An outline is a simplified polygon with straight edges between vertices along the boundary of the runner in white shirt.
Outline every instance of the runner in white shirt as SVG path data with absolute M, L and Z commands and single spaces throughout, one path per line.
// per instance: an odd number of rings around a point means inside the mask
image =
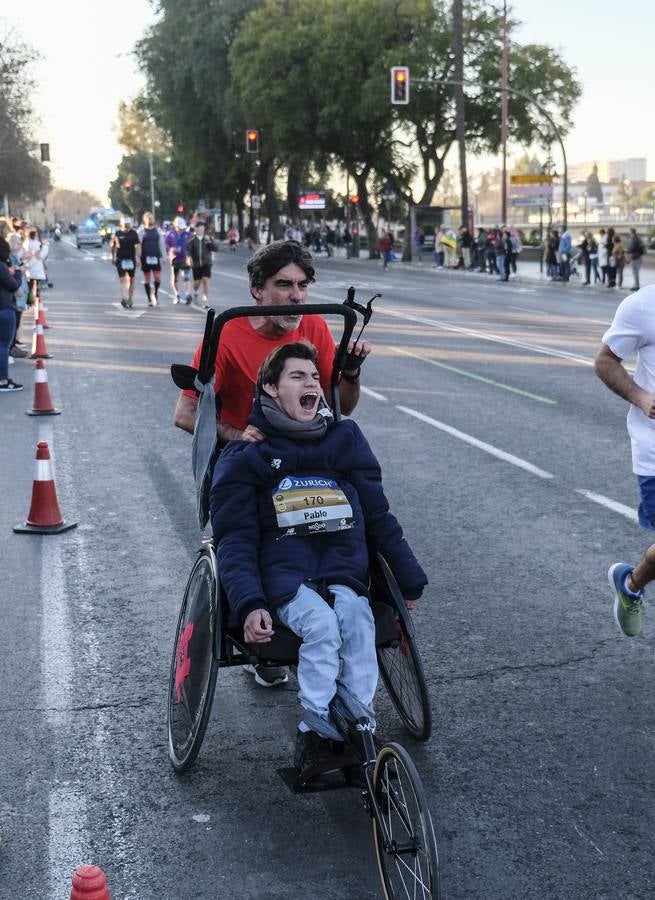
M 627 419 L 628 431 L 631 439 L 633 471 L 637 477 L 641 498 L 638 514 L 640 525 L 655 532 L 655 286 L 648 286 L 622 301 L 616 311 L 612 324 L 603 336 L 602 343 L 595 360 L 595 372 L 610 389 L 630 403 Z M 626 563 L 615 563 L 610 567 L 608 575 L 614 598 L 614 611 L 617 624 L 627 636 L 637 636 L 641 630 L 644 587 L 655 578 L 655 543 L 646 552 L 635 568 Z M 622 361 L 636 353 L 637 359 L 634 377 L 630 376 Z

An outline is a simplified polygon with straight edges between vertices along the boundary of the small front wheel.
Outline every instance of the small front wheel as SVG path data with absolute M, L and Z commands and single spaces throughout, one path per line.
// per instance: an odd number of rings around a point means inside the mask
M 180 774 L 192 764 L 200 750 L 211 711 L 219 662 L 214 657 L 215 631 L 217 627 L 217 590 L 218 580 L 214 553 L 212 547 L 204 547 L 189 576 L 179 615 L 169 680 L 168 703 L 168 725 L 169 755 L 174 769 Z
M 378 866 L 386 900 L 413 898 L 420 900 L 440 900 L 440 889 L 437 848 L 433 827 L 422 784 L 414 763 L 406 750 L 398 743 L 388 743 L 378 753 L 373 776 L 373 788 L 377 809 L 373 816 L 373 828 Z

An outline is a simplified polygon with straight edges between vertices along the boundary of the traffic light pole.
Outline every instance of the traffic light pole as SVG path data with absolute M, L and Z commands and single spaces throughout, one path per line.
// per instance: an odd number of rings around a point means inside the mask
M 465 99 L 463 85 L 464 74 L 463 65 L 464 61 L 463 18 L 463 0 L 453 0 L 453 52 L 455 63 L 455 76 L 460 85 L 456 90 L 456 132 L 459 151 L 460 180 L 461 184 L 461 224 L 462 228 L 468 228 L 468 186 L 466 162 L 465 129 Z
M 505 88 L 471 81 L 459 81 L 440 79 L 427 79 L 411 78 L 415 83 L 431 85 L 441 84 L 465 88 L 469 86 L 492 90 L 498 93 L 505 91 L 519 97 L 532 104 L 538 109 L 550 125 L 561 149 L 563 161 L 563 206 L 562 221 L 563 229 L 567 230 L 568 182 L 568 166 L 564 142 L 559 128 L 545 108 L 529 94 L 510 87 Z

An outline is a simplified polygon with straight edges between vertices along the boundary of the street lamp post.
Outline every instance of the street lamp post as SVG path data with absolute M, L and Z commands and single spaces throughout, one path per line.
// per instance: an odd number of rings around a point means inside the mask
M 150 149 L 149 154 L 149 164 L 150 184 L 151 210 L 154 217 L 155 215 L 155 186 L 154 184 L 155 180 L 153 168 L 153 156 L 152 149 Z

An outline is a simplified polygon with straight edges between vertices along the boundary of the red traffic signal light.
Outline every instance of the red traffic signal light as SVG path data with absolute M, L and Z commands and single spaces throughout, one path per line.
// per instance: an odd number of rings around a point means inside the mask
M 177 211 L 178 213 L 182 213 L 184 212 L 184 208 L 183 204 L 179 204 L 177 207 Z
M 405 66 L 395 66 L 391 68 L 391 103 L 395 105 L 403 104 L 404 105 L 409 103 L 409 83 L 410 81 L 409 68 Z
M 255 129 L 248 129 L 245 134 L 246 138 L 246 153 L 259 153 L 259 131 Z
M 350 200 L 354 205 L 358 204 L 359 200 L 360 199 L 358 194 L 353 194 L 350 196 Z
M 127 178 L 124 182 L 124 188 L 128 193 L 132 188 L 133 184 L 131 180 Z

